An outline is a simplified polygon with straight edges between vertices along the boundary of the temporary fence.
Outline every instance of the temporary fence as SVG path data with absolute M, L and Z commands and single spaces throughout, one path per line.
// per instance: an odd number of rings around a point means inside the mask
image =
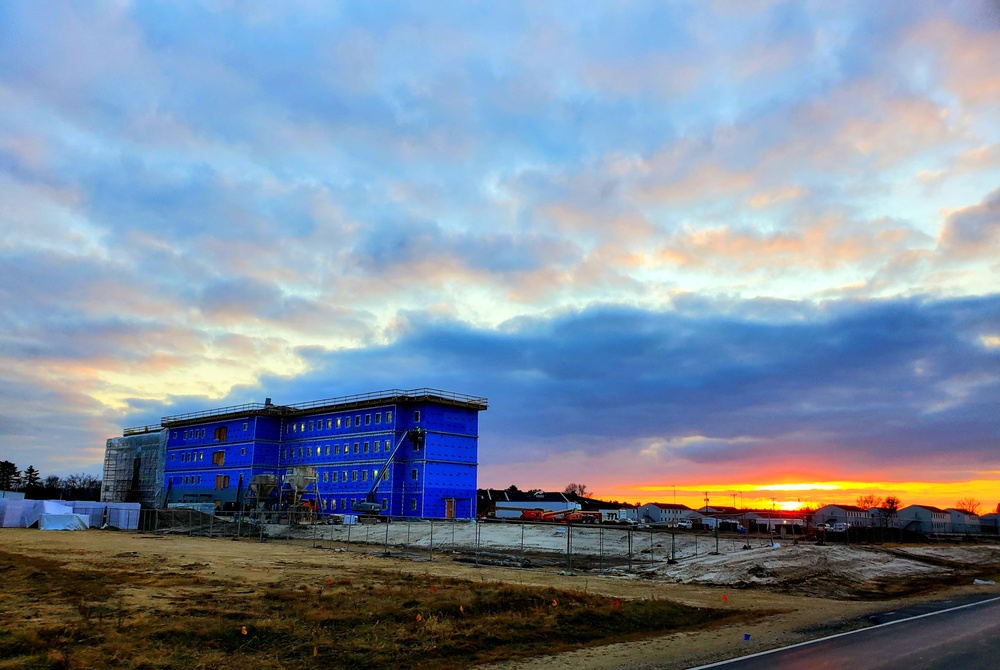
M 348 523 L 334 523 L 306 512 L 269 513 L 265 520 L 249 514 L 213 515 L 195 509 L 173 508 L 168 510 L 141 509 L 136 531 L 144 533 L 226 538 L 337 551 L 371 553 L 411 560 L 452 560 L 477 564 L 510 567 L 545 567 L 569 570 L 608 571 L 641 571 L 710 554 L 728 553 L 769 546 L 776 541 L 770 534 L 721 533 L 650 527 L 473 520 L 395 520 L 385 523 L 358 523 L 356 517 L 346 516 Z

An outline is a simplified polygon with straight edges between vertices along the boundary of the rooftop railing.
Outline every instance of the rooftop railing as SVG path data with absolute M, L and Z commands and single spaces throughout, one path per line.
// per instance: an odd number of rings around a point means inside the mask
M 162 429 L 161 424 L 153 424 L 149 425 L 126 428 L 123 431 L 123 436 L 127 436 L 147 433 L 152 432 L 156 432 Z
M 183 421 L 231 415 L 271 412 L 280 414 L 324 407 L 349 406 L 365 403 L 384 401 L 439 400 L 474 406 L 483 409 L 488 407 L 487 397 L 476 396 L 429 388 L 419 388 L 407 390 L 396 389 L 349 395 L 285 405 L 250 403 L 167 416 L 163 417 L 161 421 L 164 425 Z

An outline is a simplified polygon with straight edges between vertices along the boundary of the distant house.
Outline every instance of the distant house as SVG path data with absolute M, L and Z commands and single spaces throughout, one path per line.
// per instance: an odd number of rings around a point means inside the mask
M 638 520 L 647 523 L 659 523 L 676 524 L 679 520 L 690 518 L 693 512 L 690 508 L 683 504 L 663 503 L 654 502 L 641 505 L 638 509 Z
M 951 517 L 949 512 L 932 506 L 922 505 L 911 505 L 900 510 L 897 514 L 897 526 L 903 529 L 924 533 L 947 533 L 951 531 Z
M 805 515 L 799 511 L 775 510 L 756 510 L 745 512 L 742 516 L 750 532 L 767 532 L 797 527 L 804 528 L 806 524 Z
M 980 534 L 981 530 L 980 518 L 978 515 L 953 508 L 948 508 L 945 510 L 950 516 L 950 532 L 961 534 Z
M 813 518 L 813 524 L 849 524 L 853 527 L 863 526 L 868 527 L 872 525 L 872 519 L 869 511 L 853 505 L 826 505 L 814 511 Z
M 1000 517 L 997 513 L 991 513 L 980 516 L 980 529 L 981 533 L 995 535 L 1000 534 L 1000 526 L 998 526 L 998 517 Z

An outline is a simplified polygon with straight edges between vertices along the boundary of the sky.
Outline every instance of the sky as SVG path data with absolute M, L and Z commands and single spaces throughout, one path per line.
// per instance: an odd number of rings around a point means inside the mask
M 797 2 L 107 2 L 0 2 L 0 458 L 47 474 L 100 473 L 106 439 L 165 415 L 272 398 L 280 405 L 381 389 L 431 387 L 490 398 L 480 418 L 479 486 L 560 489 L 576 481 L 600 497 L 616 500 L 787 506 L 852 501 L 866 492 L 946 507 L 969 495 L 993 509 L 1000 496 L 1000 3 L 975 1 Z

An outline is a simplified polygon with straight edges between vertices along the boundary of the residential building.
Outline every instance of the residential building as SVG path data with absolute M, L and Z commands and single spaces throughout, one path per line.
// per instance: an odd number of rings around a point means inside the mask
M 946 511 L 929 505 L 912 505 L 899 510 L 896 516 L 896 525 L 905 530 L 923 533 L 947 533 L 951 531 L 951 515 Z
M 948 508 L 943 511 L 948 513 L 950 517 L 950 532 L 961 534 L 980 534 L 981 530 L 979 515 L 954 508 Z
M 671 525 L 675 525 L 680 520 L 690 518 L 694 511 L 686 505 L 673 503 L 664 503 L 654 502 L 641 505 L 638 509 L 638 516 L 640 521 L 644 523 L 663 523 Z
M 852 527 L 862 526 L 867 527 L 872 526 L 872 519 L 870 511 L 853 505 L 834 505 L 830 504 L 819 508 L 813 514 L 813 525 L 824 524 L 848 524 Z

